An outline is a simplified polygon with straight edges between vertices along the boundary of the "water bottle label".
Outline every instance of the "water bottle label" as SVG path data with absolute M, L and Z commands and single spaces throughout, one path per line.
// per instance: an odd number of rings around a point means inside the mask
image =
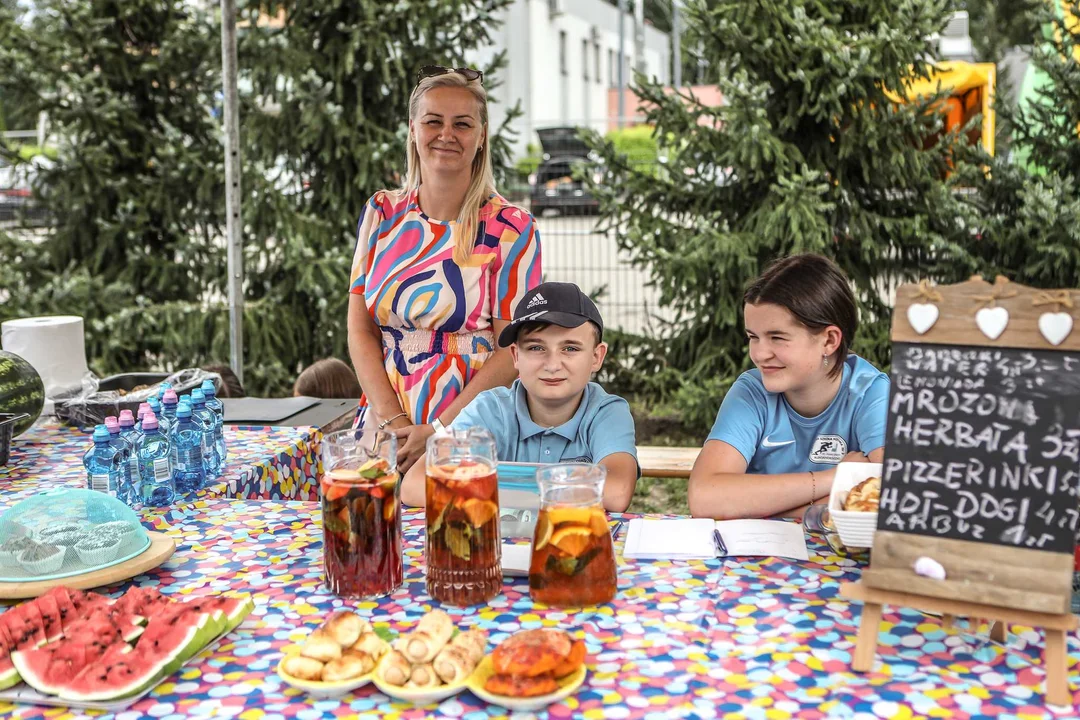
M 155 481 L 159 483 L 167 482 L 171 477 L 171 472 L 170 463 L 168 458 L 160 458 L 153 461 L 153 472 Z
M 112 493 L 114 489 L 111 486 L 110 482 L 111 478 L 109 474 L 92 474 L 90 477 L 90 489 L 96 491 L 107 493 Z

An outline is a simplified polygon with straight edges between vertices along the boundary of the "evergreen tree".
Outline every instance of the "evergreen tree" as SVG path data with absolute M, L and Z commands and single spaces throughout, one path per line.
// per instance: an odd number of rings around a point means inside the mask
M 960 139 L 954 132 L 929 145 L 923 141 L 941 130 L 942 118 L 932 107 L 936 98 L 894 103 L 906 83 L 929 74 L 930 38 L 946 21 L 950 4 L 941 0 L 799 0 L 789 1 L 695 0 L 686 4 L 688 44 L 704 48 L 726 102 L 711 108 L 637 77 L 637 92 L 649 104 L 648 117 L 666 161 L 658 169 L 637 167 L 595 136 L 591 142 L 604 159 L 604 179 L 592 189 L 601 198 L 603 218 L 638 265 L 647 268 L 664 304 L 678 314 L 662 338 L 644 349 L 646 375 L 681 378 L 676 400 L 689 422 L 703 428 L 711 421 L 726 388 L 748 364 L 741 318 L 743 287 L 772 260 L 795 252 L 814 251 L 834 257 L 850 276 L 860 303 L 862 328 L 854 349 L 878 364 L 888 364 L 889 284 L 923 275 L 962 252 L 969 233 L 963 228 L 964 204 L 955 187 L 964 160 L 954 152 Z
M 1080 18 L 1080 3 L 1060 6 L 1055 3 L 1042 7 L 1032 20 L 1045 28 L 1045 41 L 1034 48 L 1032 62 L 1046 74 L 1049 82 L 1035 93 L 1034 101 L 1013 109 L 1003 102 L 998 109 L 1007 127 L 1014 129 L 1010 156 L 976 157 L 980 166 L 992 168 L 989 173 L 969 172 L 971 184 L 978 188 L 976 210 L 973 220 L 981 230 L 979 242 L 970 245 L 971 259 L 958 267 L 958 276 L 975 269 L 990 277 L 999 274 L 1035 287 L 1080 287 L 1080 94 L 1080 23 L 1069 22 L 1062 10 L 1066 6 L 1074 18 Z

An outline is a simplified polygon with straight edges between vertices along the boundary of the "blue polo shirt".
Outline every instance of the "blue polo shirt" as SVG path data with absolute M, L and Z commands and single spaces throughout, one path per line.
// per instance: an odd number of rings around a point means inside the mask
M 498 387 L 481 392 L 451 423 L 452 428 L 482 427 L 491 432 L 495 439 L 499 462 L 543 463 L 576 462 L 598 463 L 612 453 L 626 452 L 636 459 L 635 431 L 634 424 L 628 403 L 620 397 L 609 394 L 597 383 L 588 383 L 576 412 L 570 420 L 560 426 L 549 428 L 540 426 L 532 420 L 527 404 L 526 390 L 518 379 L 510 388 Z
M 791 408 L 782 393 L 770 393 L 764 388 L 759 370 L 753 369 L 739 376 L 724 398 L 708 440 L 722 440 L 737 449 L 747 461 L 747 474 L 778 474 L 822 470 L 834 466 L 849 452 L 857 450 L 866 453 L 884 446 L 889 390 L 889 377 L 864 359 L 850 354 L 844 363 L 842 379 L 838 393 L 826 410 L 814 418 L 803 417 Z

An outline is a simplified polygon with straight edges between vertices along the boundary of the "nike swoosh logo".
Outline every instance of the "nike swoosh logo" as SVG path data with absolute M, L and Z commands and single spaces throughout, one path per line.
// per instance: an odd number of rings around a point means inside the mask
M 783 446 L 791 444 L 796 441 L 792 440 L 781 442 L 776 442 L 770 441 L 768 436 L 765 437 L 761 445 L 764 447 L 770 448 Z

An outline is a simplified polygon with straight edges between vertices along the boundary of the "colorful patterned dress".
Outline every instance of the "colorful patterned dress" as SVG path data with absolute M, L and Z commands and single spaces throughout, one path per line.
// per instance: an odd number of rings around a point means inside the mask
M 469 261 L 461 267 L 453 259 L 452 223 L 430 219 L 419 208 L 416 190 L 403 199 L 382 190 L 367 202 L 360 217 L 349 292 L 363 295 L 369 311 L 383 335 L 384 365 L 389 379 L 412 423 L 425 424 L 439 417 L 497 348 L 491 325 L 494 319 L 511 320 L 514 306 L 526 292 L 541 282 L 540 240 L 534 217 L 496 193 L 481 209 L 477 235 Z M 379 420 L 362 395 L 355 427 L 372 427 Z

